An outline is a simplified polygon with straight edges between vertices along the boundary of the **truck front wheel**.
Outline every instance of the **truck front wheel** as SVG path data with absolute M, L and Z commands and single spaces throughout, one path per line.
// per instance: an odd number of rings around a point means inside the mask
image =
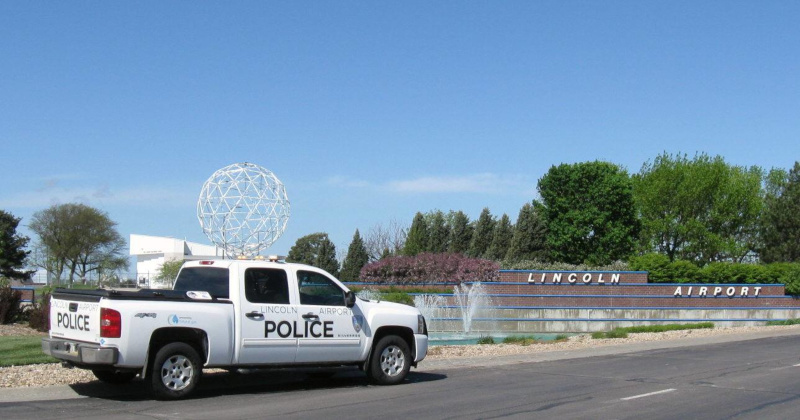
M 194 348 L 185 343 L 179 342 L 168 344 L 161 348 L 157 353 L 152 365 L 150 377 L 152 390 L 156 398 L 172 400 L 185 397 L 193 391 L 199 381 L 202 374 L 202 366 L 200 357 Z
M 394 385 L 404 380 L 410 369 L 411 361 L 409 346 L 400 336 L 390 335 L 381 339 L 376 346 L 370 361 L 368 372 L 369 378 L 373 383 L 381 385 Z

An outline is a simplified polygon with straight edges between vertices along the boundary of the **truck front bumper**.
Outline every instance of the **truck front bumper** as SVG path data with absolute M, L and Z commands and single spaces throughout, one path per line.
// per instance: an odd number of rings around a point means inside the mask
M 424 359 L 427 355 L 428 343 L 428 336 L 423 334 L 415 334 L 414 336 L 415 344 L 415 348 L 416 352 L 414 360 L 415 363 L 420 361 Z
M 119 354 L 117 348 L 103 348 L 95 344 L 79 342 L 55 338 L 42 338 L 42 348 L 43 352 L 57 359 L 83 365 L 113 365 L 117 363 Z

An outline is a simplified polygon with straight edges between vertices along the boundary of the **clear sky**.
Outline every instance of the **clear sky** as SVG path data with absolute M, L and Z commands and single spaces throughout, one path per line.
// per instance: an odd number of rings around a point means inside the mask
M 461 209 L 475 219 L 483 207 L 515 219 L 520 206 L 536 197 L 536 181 L 553 165 L 599 159 L 617 163 L 633 172 L 662 152 L 721 154 L 730 164 L 789 168 L 800 155 L 800 1 L 590 1 L 212 2 L 208 1 L 46 2 L 0 0 L 0 207 L 29 222 L 31 214 L 56 203 L 83 202 L 108 212 L 125 238 L 131 233 L 178 237 L 207 243 L 196 218 L 196 201 L 203 183 L 215 170 L 236 162 L 254 162 L 271 170 L 285 183 L 293 207 L 287 231 L 268 253 L 286 253 L 298 237 L 318 231 L 328 232 L 338 248 L 347 247 L 356 228 L 365 233 L 375 224 L 396 220 L 409 224 L 416 211 Z

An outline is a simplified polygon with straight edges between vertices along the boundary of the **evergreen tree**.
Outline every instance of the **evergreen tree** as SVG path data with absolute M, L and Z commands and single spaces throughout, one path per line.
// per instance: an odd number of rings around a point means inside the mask
M 17 233 L 17 228 L 21 219 L 15 217 L 10 213 L 0 210 L 0 277 L 4 277 L 12 279 L 27 280 L 33 272 L 20 270 L 24 267 L 29 252 L 24 249 L 30 239 Z
M 493 236 L 495 221 L 488 208 L 484 208 L 475 224 L 474 231 L 469 252 L 469 255 L 476 258 L 481 258 L 485 257 L 493 239 Z
M 427 252 L 436 253 L 442 253 L 447 251 L 448 247 L 449 232 L 443 212 L 439 210 L 427 214 L 427 218 L 428 232 L 429 233 L 428 242 L 426 249 Z
M 469 251 L 473 232 L 472 229 L 469 218 L 463 211 L 458 211 L 456 212 L 451 212 L 449 220 L 449 231 L 448 252 L 465 254 Z
M 796 162 L 794 166 L 787 175 L 784 171 L 771 171 L 768 183 L 771 183 L 772 190 L 767 192 L 762 220 L 762 235 L 763 247 L 761 251 L 761 259 L 765 262 L 800 262 L 800 162 Z
M 487 253 L 488 258 L 493 260 L 500 261 L 505 257 L 509 249 L 514 232 L 514 228 L 511 224 L 510 220 L 507 214 L 503 214 L 499 221 L 495 225 L 492 241 Z
M 299 238 L 291 248 L 287 257 L 287 262 L 296 262 L 311 265 L 320 268 L 338 278 L 339 264 L 336 258 L 336 253 L 335 246 L 328 237 L 327 233 L 315 233 Z
M 425 219 L 422 213 L 417 212 L 414 218 L 407 237 L 403 251 L 403 254 L 409 256 L 413 256 L 427 251 L 429 236 Z
M 340 280 L 348 282 L 358 281 L 362 267 L 367 264 L 369 257 L 364 243 L 357 228 L 348 250 L 347 255 L 342 265 Z
M 506 259 L 511 261 L 532 260 L 547 260 L 546 240 L 547 230 L 545 220 L 541 214 L 540 205 L 535 202 L 534 205 L 527 203 L 521 208 L 515 227 L 513 236 Z

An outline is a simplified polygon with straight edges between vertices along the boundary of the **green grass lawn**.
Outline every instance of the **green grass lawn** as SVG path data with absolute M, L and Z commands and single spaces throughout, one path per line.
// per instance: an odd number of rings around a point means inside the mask
M 0 338 L 0 367 L 47 363 L 54 363 L 58 361 L 50 356 L 45 355 L 42 351 L 41 343 L 42 337 L 38 336 L 6 336 Z

